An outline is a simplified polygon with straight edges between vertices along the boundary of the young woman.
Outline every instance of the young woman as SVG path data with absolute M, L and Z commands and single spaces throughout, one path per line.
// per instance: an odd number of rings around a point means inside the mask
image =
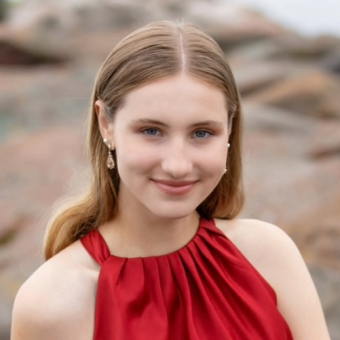
M 325 340 L 329 338 L 318 296 L 307 269 L 295 245 L 279 228 L 260 221 L 235 219 L 243 204 L 241 168 L 241 112 L 239 95 L 232 74 L 222 51 L 212 38 L 193 25 L 184 23 L 158 22 L 139 29 L 121 41 L 113 50 L 101 68 L 96 81 L 91 105 L 88 147 L 93 172 L 91 187 L 83 198 L 58 212 L 51 222 L 46 235 L 45 246 L 46 261 L 22 287 L 17 296 L 13 313 L 12 340 L 139 340 L 143 339 L 168 340 L 186 339 L 277 340 Z

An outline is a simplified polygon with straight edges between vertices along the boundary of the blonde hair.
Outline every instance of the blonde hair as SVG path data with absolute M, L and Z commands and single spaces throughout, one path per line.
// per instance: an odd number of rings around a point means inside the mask
M 54 214 L 49 223 L 45 237 L 44 250 L 46 259 L 50 258 L 75 241 L 95 228 L 112 219 L 117 211 L 117 200 L 119 189 L 119 175 L 109 172 L 106 166 L 107 150 L 100 133 L 95 108 L 95 101 L 99 99 L 104 103 L 107 119 L 112 120 L 116 112 L 121 106 L 127 93 L 135 89 L 162 77 L 178 74 L 182 72 L 205 81 L 219 89 L 225 94 L 229 123 L 232 127 L 229 140 L 231 144 L 226 166 L 228 170 L 211 194 L 198 206 L 197 211 L 203 216 L 207 218 L 213 217 L 231 219 L 239 213 L 243 205 L 244 198 L 242 182 L 241 143 L 242 126 L 239 94 L 231 71 L 222 50 L 214 40 L 194 25 L 187 23 L 175 23 L 164 21 L 152 23 L 135 31 L 118 43 L 102 65 L 97 76 L 92 97 L 92 101 L 89 113 L 88 148 L 92 171 L 92 182 L 89 190 L 77 201 L 69 203 Z

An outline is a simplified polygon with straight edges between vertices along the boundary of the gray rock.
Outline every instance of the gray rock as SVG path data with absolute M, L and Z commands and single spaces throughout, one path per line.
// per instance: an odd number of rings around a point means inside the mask
M 245 129 L 249 134 L 252 131 L 273 132 L 277 133 L 296 134 L 308 134 L 312 132 L 314 128 L 314 123 L 313 119 L 306 117 L 302 117 L 294 112 L 282 109 L 274 106 L 266 105 L 257 105 L 244 101 L 243 108 Z
M 335 76 L 316 70 L 311 71 L 301 71 L 301 73 L 293 74 L 285 78 L 282 82 L 275 84 L 269 88 L 265 88 L 264 90 L 249 96 L 247 100 L 257 103 L 261 103 L 280 107 L 292 111 L 308 116 L 318 118 L 327 118 L 340 119 L 340 98 L 338 94 L 340 91 L 340 80 Z
M 327 322 L 331 337 L 332 340 L 340 340 L 340 331 L 339 327 L 340 313 L 340 273 L 338 272 L 315 266 L 310 266 L 309 268 L 320 297 L 321 299 Z
M 234 74 L 236 82 L 241 93 L 242 97 L 246 98 L 250 95 L 259 92 L 268 87 L 278 82 L 283 80 L 286 76 L 293 72 L 297 65 L 288 62 L 272 61 L 251 61 L 234 67 Z M 233 63 L 234 59 L 230 61 Z
M 313 137 L 311 137 L 308 146 L 307 155 L 315 161 L 321 161 L 325 159 L 325 158 L 334 157 L 340 158 L 340 121 L 326 121 L 317 125 L 314 131 Z
M 340 43 L 339 45 L 339 49 L 336 50 L 331 53 L 328 54 L 322 58 L 319 62 L 320 67 L 327 70 L 331 72 L 333 72 L 339 75 L 340 73 Z

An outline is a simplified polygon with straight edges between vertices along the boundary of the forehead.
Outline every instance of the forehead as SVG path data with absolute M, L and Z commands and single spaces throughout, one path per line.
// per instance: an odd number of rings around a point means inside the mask
M 176 119 L 181 118 L 181 120 L 186 118 L 209 119 L 213 118 L 223 120 L 227 120 L 227 101 L 223 92 L 216 87 L 204 81 L 185 74 L 181 74 L 173 76 L 165 77 L 150 83 L 128 93 L 125 98 L 123 107 L 117 111 L 117 121 L 122 120 L 139 118 Z

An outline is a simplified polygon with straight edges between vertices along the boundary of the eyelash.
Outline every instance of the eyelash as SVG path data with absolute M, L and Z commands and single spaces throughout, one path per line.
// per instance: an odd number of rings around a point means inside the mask
M 192 134 L 195 135 L 195 138 L 202 139 L 208 138 L 209 137 L 213 135 L 213 133 L 209 131 L 201 129 L 202 130 L 197 130 Z M 143 130 L 142 129 L 142 133 L 148 136 L 156 136 L 160 134 L 160 131 L 156 128 L 147 128 Z M 198 138 L 197 133 L 202 133 L 202 131 L 205 135 L 203 137 L 199 137 Z M 147 133 L 151 131 L 156 132 L 154 133 Z

